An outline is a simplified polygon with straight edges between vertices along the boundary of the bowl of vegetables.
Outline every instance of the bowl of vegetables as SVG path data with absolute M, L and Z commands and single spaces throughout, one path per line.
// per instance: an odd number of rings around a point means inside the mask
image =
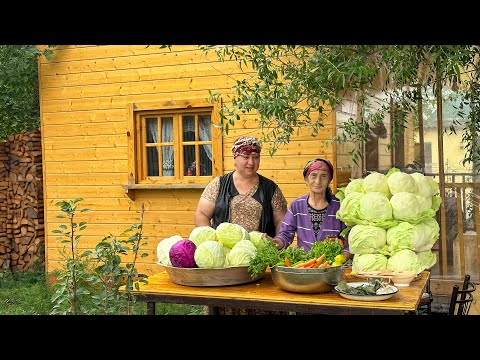
M 344 275 L 344 268 L 341 266 L 337 266 L 325 268 L 298 268 L 283 266 L 276 266 L 271 269 L 272 279 L 276 286 L 286 291 L 300 293 L 320 293 L 332 291 L 337 284 L 341 281 Z
M 275 246 L 266 246 L 257 252 L 256 256 L 251 260 L 249 269 L 252 274 L 258 273 L 270 266 L 273 281 L 277 287 L 287 291 L 301 293 L 319 293 L 331 291 L 342 279 L 344 275 L 344 264 L 346 259 L 342 254 L 344 250 L 342 242 L 337 239 L 328 239 L 313 243 L 311 250 L 307 251 L 300 247 L 289 247 L 278 251 Z
M 252 282 L 261 279 L 264 274 L 259 274 L 253 278 L 248 270 L 248 265 L 217 268 L 185 268 L 158 264 L 162 266 L 172 282 L 179 285 L 205 287 L 206 286 L 222 286 L 237 285 Z
M 161 242 L 157 248 L 158 263 L 168 275 L 172 282 L 180 285 L 191 286 L 223 286 L 243 284 L 260 279 L 264 274 L 264 272 L 252 275 L 248 270 L 248 260 L 255 255 L 256 249 L 255 245 L 249 240 L 238 241 L 227 253 L 224 246 L 220 242 L 213 240 L 206 240 L 196 245 L 192 240 L 179 237 L 168 238 L 166 242 Z

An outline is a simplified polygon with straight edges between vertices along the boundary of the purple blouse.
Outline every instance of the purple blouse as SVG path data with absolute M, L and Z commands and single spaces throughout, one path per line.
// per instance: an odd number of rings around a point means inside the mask
M 336 218 L 336 213 L 340 206 L 340 202 L 333 194 L 331 203 L 327 207 L 326 213 L 316 240 L 313 230 L 313 226 L 308 213 L 308 201 L 309 193 L 293 200 L 282 222 L 279 233 L 274 237 L 282 240 L 285 248 L 291 245 L 294 239 L 295 233 L 297 233 L 297 246 L 302 247 L 307 251 L 311 250 L 312 244 L 316 241 L 320 241 L 329 236 L 338 236 L 342 230 L 347 226 L 340 220 Z M 348 250 L 347 244 L 344 244 L 346 249 Z

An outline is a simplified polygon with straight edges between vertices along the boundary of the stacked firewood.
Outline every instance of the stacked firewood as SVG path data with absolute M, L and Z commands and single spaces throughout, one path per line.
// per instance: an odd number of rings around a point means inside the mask
M 8 185 L 9 165 L 8 156 L 5 150 L 5 143 L 0 141 L 0 266 L 0 272 L 3 266 L 9 266 L 10 252 L 10 247 L 9 245 L 11 241 L 10 237 L 7 234 L 7 193 Z
M 4 230 L 0 225 L 0 268 L 8 268 L 13 271 L 25 271 L 44 263 L 44 238 L 43 193 L 42 166 L 41 140 L 40 131 L 36 130 L 19 135 L 9 136 L 8 140 L 0 150 L 0 158 L 4 164 L 4 168 L 0 168 L 0 197 L 6 205 L 0 206 L 0 222 L 5 223 Z M 3 173 L 1 169 L 6 169 Z M 2 221 L 5 217 L 7 221 Z

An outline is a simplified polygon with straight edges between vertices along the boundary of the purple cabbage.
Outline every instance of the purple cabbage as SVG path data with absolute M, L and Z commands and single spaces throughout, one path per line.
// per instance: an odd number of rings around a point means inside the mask
M 183 239 L 178 241 L 170 248 L 169 255 L 172 266 L 176 267 L 187 268 L 194 268 L 198 267 L 194 259 L 195 249 L 196 251 L 196 246 L 194 242 L 188 239 Z

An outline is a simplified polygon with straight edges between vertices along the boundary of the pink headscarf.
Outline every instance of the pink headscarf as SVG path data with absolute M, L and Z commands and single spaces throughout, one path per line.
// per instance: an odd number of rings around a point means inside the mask
M 234 143 L 231 149 L 232 153 L 235 158 L 240 155 L 245 156 L 249 156 L 253 152 L 260 154 L 262 148 L 260 144 L 258 143 L 258 139 L 254 137 L 239 137 Z
M 333 167 L 330 161 L 323 159 L 316 159 L 313 161 L 309 161 L 305 167 L 303 173 L 305 178 L 309 176 L 311 172 L 315 171 L 320 169 L 326 171 L 329 176 L 329 180 L 330 182 L 333 178 Z

